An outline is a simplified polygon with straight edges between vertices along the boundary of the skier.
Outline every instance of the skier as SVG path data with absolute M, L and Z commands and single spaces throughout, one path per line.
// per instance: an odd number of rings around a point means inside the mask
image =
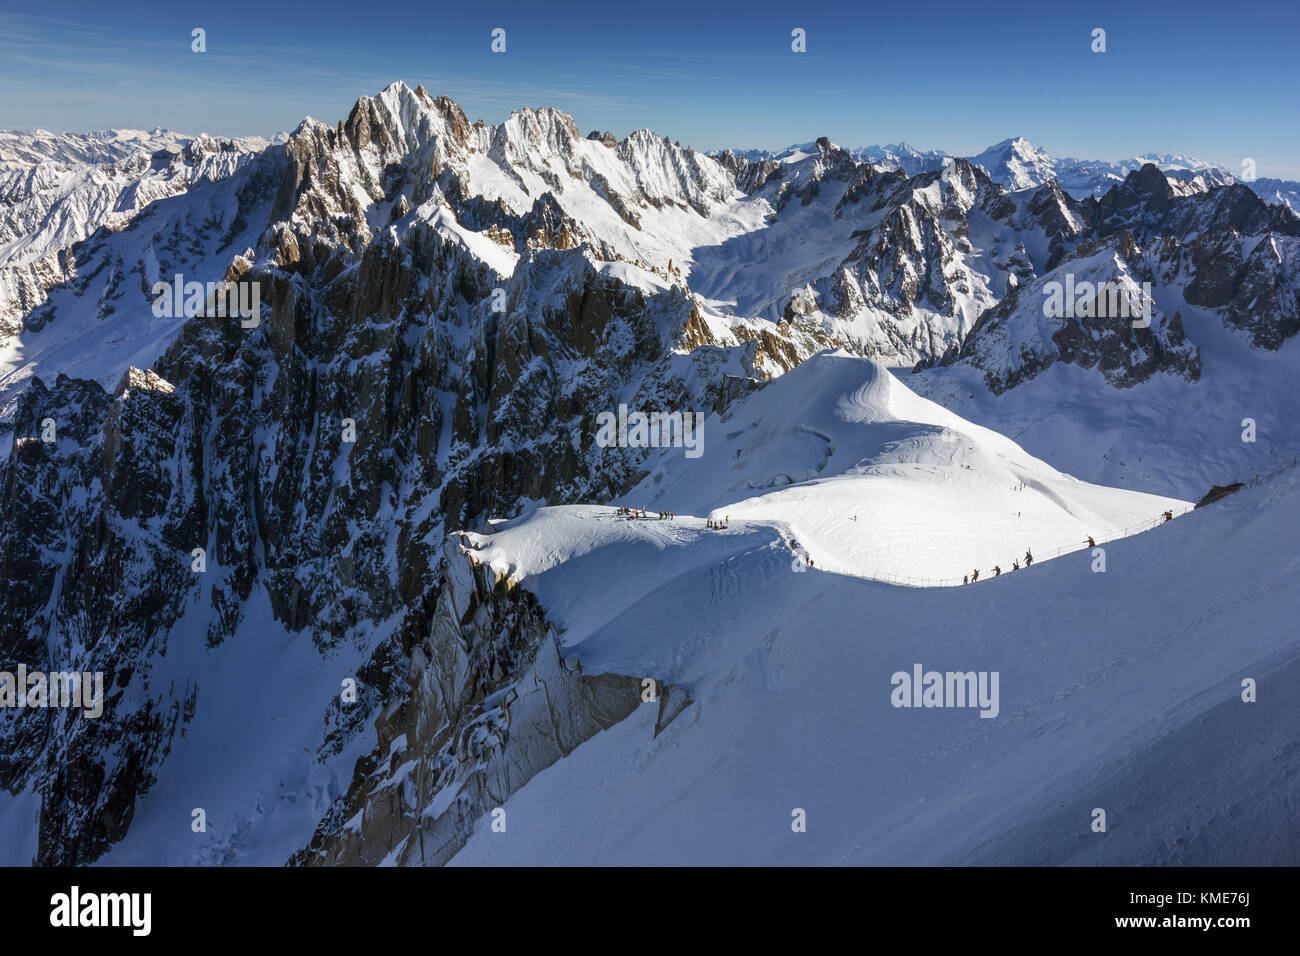
M 1017 560 L 1013 560 L 1013 565 L 1012 570 L 1018 570 L 1020 567 L 1019 563 Z
M 1026 567 L 1032 566 L 1033 561 L 1033 557 L 1031 551 L 1027 549 L 1025 559 Z
M 963 585 L 965 585 L 969 583 L 969 575 L 965 575 L 964 577 L 963 575 Z
M 1096 547 L 1095 541 L 1093 536 L 1088 536 L 1087 540 L 1087 544 L 1089 548 Z
M 1173 519 L 1173 515 L 1172 511 L 1167 510 L 1163 514 L 1164 519 L 1166 522 Z
M 978 582 L 979 573 L 978 569 L 974 569 L 972 577 L 972 582 Z
M 994 572 L 995 570 L 995 577 L 1000 576 L 1001 570 L 1000 571 L 1000 566 L 995 565 Z

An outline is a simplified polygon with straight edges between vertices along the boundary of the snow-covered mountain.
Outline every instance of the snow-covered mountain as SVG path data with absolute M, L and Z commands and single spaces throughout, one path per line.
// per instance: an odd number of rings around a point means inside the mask
M 1014 191 L 1036 187 L 1058 177 L 1058 172 L 1052 158 L 1022 138 L 1012 138 L 995 145 L 976 156 L 970 157 L 970 161 L 985 170 L 996 181 Z M 1062 183 L 1068 192 L 1069 187 Z
M 1249 186 L 1267 202 L 1278 205 L 1283 205 L 1295 212 L 1300 213 L 1300 183 L 1273 178 L 1260 177 L 1250 182 Z
M 940 170 L 950 155 L 940 150 L 921 151 L 904 142 L 880 146 L 849 147 L 845 150 L 855 161 L 868 163 L 883 170 L 901 170 L 909 176 Z M 772 151 L 754 149 L 730 151 L 738 158 L 753 162 L 774 161 L 784 163 L 794 163 L 815 154 L 819 150 L 815 141 L 801 144 L 794 144 L 782 150 Z
M 993 181 L 1012 191 L 1039 187 L 1055 179 L 1061 189 L 1076 199 L 1101 196 L 1124 181 L 1130 173 L 1150 164 L 1160 169 L 1180 192 L 1203 191 L 1214 186 L 1243 182 L 1267 202 L 1286 206 L 1294 212 L 1300 212 L 1300 183 L 1272 178 L 1242 180 L 1237 172 L 1217 164 L 1178 154 L 1147 153 L 1116 161 L 1055 157 L 1020 136 L 1004 140 L 976 155 L 965 158 L 988 174 Z M 846 147 L 846 152 L 859 162 L 865 162 L 885 171 L 901 170 L 910 176 L 942 169 L 950 159 L 961 158 L 941 150 L 920 151 L 905 143 L 884 146 Z M 735 150 L 734 155 L 750 161 L 796 162 L 813 152 L 815 143 L 793 145 L 781 151 Z
M 1208 491 L 1293 459 L 1300 219 L 1241 185 L 1135 167 L 1100 195 L 1072 196 L 1023 139 L 1000 144 L 978 162 L 894 147 L 869 155 L 821 139 L 779 155 L 704 154 L 645 129 L 618 141 L 552 109 L 519 109 L 498 125 L 471 121 L 452 100 L 394 83 L 333 125 L 308 118 L 281 143 L 150 134 L 11 135 L 0 181 L 0 666 L 104 672 L 105 716 L 5 708 L 0 713 L 0 815 L 7 863 L 403 863 L 537 859 L 564 830 L 554 794 L 581 792 L 609 820 L 615 843 L 575 834 L 572 859 L 621 860 L 674 851 L 665 833 L 694 825 L 605 788 L 612 768 L 686 810 L 730 799 L 765 760 L 797 779 L 790 733 L 808 742 L 809 782 L 849 759 L 849 727 L 902 717 L 887 702 L 889 676 L 926 652 L 1016 681 L 1000 718 L 897 733 L 864 757 L 891 781 L 789 861 L 896 861 L 908 833 L 928 860 L 984 859 L 1011 825 L 971 790 L 928 775 L 966 751 L 983 769 L 971 788 L 1027 770 L 1035 793 L 1065 792 L 1086 778 L 1122 779 L 1124 754 L 1181 739 L 1238 672 L 1290 674 L 1293 570 L 1279 529 L 1296 502 L 1290 477 L 1187 514 Z M 770 836 L 744 837 L 768 814 L 746 803 L 734 822 L 696 845 L 702 861 L 779 860 L 791 807 Z M 228 284 L 261 305 L 252 323 L 218 309 L 204 289 L 193 309 L 158 313 L 156 285 L 175 280 Z M 1212 645 L 1209 620 L 1250 617 L 1230 596 L 1248 579 L 1274 587 L 1244 649 Z M 602 439 L 602 418 L 621 409 L 678 421 L 677 443 Z M 1191 572 L 1171 540 L 1206 555 L 1231 526 L 1241 535 L 1194 578 L 1197 597 L 1169 614 L 1160 597 Z M 865 680 L 861 709 L 820 706 L 813 673 L 823 667 Z M 499 806 L 548 830 L 504 848 L 483 844 L 483 819 Z M 683 776 L 683 766 L 747 725 L 760 731 L 730 765 Z M 1091 588 L 1111 596 L 1114 633 L 1090 642 L 1080 622 Z M 1138 686 L 1182 661 L 1158 695 L 1120 708 Z M 1066 313 L 1045 308 L 1054 288 L 1089 284 Z M 1132 572 L 1093 572 L 1090 537 Z M 1018 613 L 1053 643 L 1012 644 Z M 676 511 L 674 520 L 629 520 L 616 506 Z M 1045 859 L 1072 855 L 1060 840 L 1027 841 Z M 682 447 L 682 422 L 699 420 L 699 456 Z M 206 835 L 188 828 L 194 806 L 213 822 Z M 645 678 L 659 682 L 655 708 L 640 703 Z M 793 660 L 807 621 L 822 629 Z
M 975 420 L 993 422 L 1031 451 L 1088 480 L 1195 497 L 1210 485 L 1255 472 L 1268 472 L 1294 457 L 1300 437 L 1289 409 L 1299 400 L 1293 374 L 1300 323 L 1300 229 L 1287 211 L 1265 205 L 1240 184 L 1180 197 L 1151 165 L 1094 205 L 1092 200 L 1060 206 L 1070 218 L 1088 225 L 1054 253 L 1055 267 L 1017 289 L 984 315 L 956 353 L 906 379 L 914 389 Z M 1089 305 L 1107 305 L 1074 315 L 1050 315 L 1051 288 L 1092 282 Z M 1105 283 L 1117 292 L 1123 317 L 1116 317 Z M 1277 222 L 1258 233 L 1252 222 Z
M 179 152 L 192 137 L 161 128 L 150 130 L 117 129 L 96 131 L 83 134 L 71 133 L 56 134 L 45 130 L 21 131 L 0 129 L 0 165 L 27 166 L 51 163 L 71 165 L 109 164 L 118 162 L 136 153 Z
M 1299 646 L 1289 621 L 1300 601 L 1284 523 L 1300 505 L 1295 474 L 1145 535 L 1109 544 L 1103 574 L 1091 550 L 1012 571 L 1027 541 L 1038 551 L 1094 533 L 1109 520 L 1130 521 L 1180 504 L 1070 481 L 1026 457 L 1010 441 L 943 414 L 867 361 L 820 355 L 777 381 L 715 425 L 727 435 L 729 453 L 693 463 L 678 451 L 658 454 L 646 481 L 613 504 L 650 505 L 650 519 L 628 519 L 609 506 L 544 508 L 453 543 L 448 559 L 465 567 L 438 625 L 420 646 L 412 702 L 364 764 L 371 772 L 322 826 L 298 862 L 419 864 L 1121 862 L 1295 862 L 1300 846 L 1264 836 L 1289 811 L 1295 763 L 1280 699 L 1265 713 L 1236 711 L 1242 675 L 1256 675 L 1282 694 L 1295 684 Z M 891 703 L 891 679 L 920 666 L 999 674 L 997 710 L 986 723 L 974 709 L 911 711 Z M 463 655 L 535 599 L 547 616 L 498 639 L 531 662 L 468 703 L 439 675 L 462 672 Z M 949 570 L 1005 535 L 978 559 L 993 583 L 933 590 L 860 580 L 899 569 Z M 1235 824 L 1216 823 L 1217 769 L 1230 765 L 1264 777 L 1229 785 L 1243 809 Z M 1087 844 L 1089 814 L 1099 804 L 1124 823 L 1112 845 Z M 1222 640 L 1221 615 L 1235 615 L 1245 593 L 1255 594 L 1243 646 Z M 655 500 L 680 509 L 672 521 L 656 520 Z M 805 835 L 790 828 L 800 811 L 810 823 Z M 1242 734 L 1257 744 L 1237 759 Z

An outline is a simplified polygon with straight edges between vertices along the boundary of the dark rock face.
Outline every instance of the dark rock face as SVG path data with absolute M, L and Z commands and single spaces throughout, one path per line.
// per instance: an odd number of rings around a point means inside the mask
M 1087 368 L 1097 367 L 1116 388 L 1127 388 L 1147 380 L 1155 372 L 1167 372 L 1194 381 L 1200 376 L 1199 354 L 1186 342 L 1179 314 L 1175 313 L 1166 325 L 1158 326 L 1156 331 L 1133 328 L 1130 323 L 1115 324 L 1107 318 L 1079 318 L 1062 326 L 1051 338 L 1059 351 L 1061 361 Z
M 157 365 L 164 378 L 137 372 L 114 397 L 90 383 L 62 379 L 51 391 L 38 383 L 25 402 L 19 433 L 38 436 L 44 416 L 58 422 L 60 446 L 24 437 L 2 471 L 6 513 L 19 516 L 0 537 L 0 557 L 11 586 L 0 599 L 6 660 L 49 669 L 105 670 L 106 716 L 99 722 L 26 710 L 7 730 L 2 782 L 13 792 L 34 781 L 44 794 L 40 863 L 91 861 L 125 832 L 135 801 L 148 787 L 186 710 L 203 701 L 202 680 L 144 700 L 124 690 L 146 677 L 185 607 L 207 608 L 209 646 L 232 639 L 255 583 L 266 588 L 276 617 L 292 630 L 308 629 L 322 651 L 355 641 L 376 622 L 397 616 L 401 645 L 418 640 L 441 593 L 438 543 L 449 528 L 474 526 L 485 513 L 507 513 L 524 497 L 563 501 L 606 497 L 641 477 L 634 456 L 594 448 L 594 414 L 665 353 L 651 314 L 689 307 L 686 298 L 648 305 L 641 293 L 598 275 L 581 253 L 544 252 L 520 266 L 506 289 L 522 308 L 496 316 L 483 306 L 497 280 L 435 236 L 415 230 L 405 247 L 368 246 L 350 289 L 332 281 L 315 291 L 278 272 L 257 272 L 271 311 L 250 335 L 233 320 L 195 319 Z M 646 400 L 711 404 L 669 378 L 647 384 Z M 375 651 L 376 679 L 387 681 L 409 647 L 384 645 Z M 477 319 L 463 349 L 452 345 L 454 315 Z M 190 571 L 190 551 L 206 547 L 209 571 Z M 46 634 L 71 635 L 52 659 Z M 559 372 L 558 362 L 589 368 L 576 378 Z M 109 738 L 127 741 L 111 763 Z M 355 442 L 346 441 L 347 418 L 354 424 Z
M 779 161 L 772 160 L 754 161 L 736 156 L 732 151 L 727 150 L 718 155 L 717 160 L 722 167 L 730 172 L 738 188 L 751 195 L 759 191 L 780 172 L 782 165 Z
M 104 714 L 130 712 L 121 719 L 88 719 L 77 709 L 5 711 L 0 783 L 14 793 L 32 778 L 43 784 L 38 864 L 71 865 L 91 860 L 124 834 L 132 818 L 135 792 L 150 785 L 162 742 L 174 731 L 190 691 L 182 686 L 169 698 L 134 708 L 122 703 L 133 696 L 142 663 L 165 648 L 165 632 L 179 617 L 189 583 L 188 554 L 197 515 L 169 493 L 175 482 L 175 433 L 183 412 L 164 381 L 135 371 L 111 397 L 93 384 L 60 377 L 51 390 L 37 381 L 21 403 L 15 451 L 0 473 L 7 519 L 0 545 L 0 571 L 8 582 L 0 599 L 0 670 L 103 672 Z M 41 441 L 42 421 L 54 421 L 57 441 Z M 157 530 L 149 540 L 139 540 L 130 529 L 147 525 Z
M 1185 243 L 1173 238 L 1158 244 L 1157 253 L 1169 276 L 1186 276 L 1185 295 L 1187 303 L 1216 310 L 1228 324 L 1247 332 L 1256 348 L 1275 350 L 1300 330 L 1300 289 L 1296 269 L 1300 261 L 1300 242 L 1290 236 L 1266 233 L 1257 241 L 1249 241 L 1232 226 L 1222 226 Z
M 1154 292 L 1169 288 L 1189 306 L 1211 309 L 1229 326 L 1244 330 L 1257 348 L 1275 349 L 1300 330 L 1300 286 L 1295 277 L 1300 258 L 1299 221 L 1286 208 L 1269 206 L 1245 187 L 1225 186 L 1179 195 L 1155 166 L 1147 165 L 1101 198 L 1076 203 L 1050 183 L 1036 190 L 1026 208 L 1051 239 L 1047 270 L 1029 290 L 1025 284 L 981 316 L 969 332 L 959 352 L 944 357 L 943 364 L 968 362 L 984 369 L 989 387 L 1000 393 L 1034 377 L 1057 360 L 1100 369 L 1112 386 L 1128 388 L 1158 374 L 1172 374 L 1192 381 L 1200 377 L 1199 354 L 1185 335 L 1179 311 L 1169 318 L 1155 310 L 1149 329 L 1095 317 L 1070 318 L 1050 325 L 1046 338 L 1029 336 L 1030 343 L 1010 352 L 1011 328 L 1040 325 L 1044 287 L 1084 268 L 1099 251 L 1114 250 L 1113 262 L 1090 279 L 1146 282 Z
M 987 386 L 997 395 L 1033 378 L 1058 361 L 1099 370 L 1114 388 L 1129 388 L 1157 374 L 1172 374 L 1193 382 L 1199 378 L 1201 369 L 1198 349 L 1186 337 L 1179 313 L 1167 318 L 1150 299 L 1142 286 L 1152 287 L 1154 273 L 1130 233 L 1079 245 L 1062 265 L 1033 284 L 1019 288 L 996 307 L 983 314 L 960 351 L 945 358 L 944 363 L 968 362 L 983 370 Z M 1053 315 L 1047 307 L 1049 282 L 1059 283 L 1068 272 L 1072 276 L 1079 269 L 1079 280 L 1097 287 L 1096 292 L 1078 307 Z M 1112 283 L 1123 313 L 1110 314 L 1116 303 L 1099 289 L 1102 283 Z M 1046 330 L 1036 335 L 1022 335 L 1017 330 L 1026 327 Z M 1144 305 L 1150 314 L 1142 316 Z
M 1099 199 L 1089 197 L 1077 205 L 1093 236 L 1103 237 L 1122 230 L 1132 232 L 1139 241 L 1146 241 L 1155 236 L 1181 236 L 1228 227 L 1248 236 L 1267 231 L 1293 236 L 1300 235 L 1300 219 L 1283 207 L 1269 205 L 1249 188 L 1239 184 L 1219 186 L 1204 192 L 1178 196 L 1163 173 L 1151 163 L 1130 174 L 1124 183 L 1116 186 Z
M 311 841 L 289 861 L 296 865 L 374 865 L 384 861 L 405 865 L 443 865 L 462 847 L 479 819 L 501 805 L 531 778 L 598 732 L 628 717 L 638 706 L 657 706 L 656 734 L 690 702 L 678 687 L 654 685 L 655 704 L 643 703 L 643 680 L 634 676 L 584 675 L 578 663 L 561 659 L 555 634 L 533 596 L 483 561 L 474 544 L 454 537 L 447 545 L 445 582 L 425 636 L 411 651 L 406 691 L 392 695 L 376 723 L 379 745 L 358 763 L 350 790 L 329 809 Z
M 1196 503 L 1196 507 L 1199 508 L 1213 503 L 1241 489 L 1245 485 L 1240 482 L 1234 482 L 1227 485 L 1215 485 Z
M 5 665 L 104 672 L 104 715 L 92 721 L 73 711 L 24 711 L 0 724 L 0 784 L 13 794 L 34 786 L 42 799 L 39 863 L 80 864 L 94 860 L 125 833 L 139 798 L 150 789 L 175 737 L 216 688 L 200 672 L 164 681 L 163 655 L 189 642 L 212 647 L 250 638 L 239 629 L 254 589 L 265 591 L 275 619 L 291 631 L 306 631 L 322 654 L 364 654 L 357 670 L 362 706 L 340 712 L 335 698 L 294 704 L 321 709 L 328 754 L 338 754 L 386 705 L 408 696 L 402 682 L 419 647 L 427 654 L 444 596 L 444 536 L 539 499 L 560 503 L 607 499 L 641 479 L 640 449 L 598 448 L 594 416 L 628 396 L 644 409 L 725 409 L 728 401 L 825 344 L 792 330 L 764 342 L 714 342 L 693 295 L 680 283 L 651 294 L 597 267 L 600 253 L 547 191 L 517 218 L 487 203 L 462 201 L 458 152 L 489 137 L 449 102 L 407 91 L 399 101 L 362 100 L 338 129 L 308 123 L 286 144 L 272 215 L 255 249 L 231 262 L 225 278 L 260 288 L 261 322 L 254 328 L 210 314 L 189 319 L 150 372 L 132 370 L 112 395 L 93 382 L 61 378 L 51 387 L 35 381 L 15 417 L 15 451 L 0 467 L 6 522 L 0 533 L 0 567 L 9 583 L 0 593 L 0 657 Z M 626 682 L 572 678 L 573 743 L 620 717 L 636 699 Z M 485 675 L 456 705 L 470 721 L 476 695 L 547 660 L 531 631 L 516 647 L 469 649 Z M 463 211 L 484 236 L 523 254 L 508 278 L 434 218 L 407 215 L 439 194 L 445 215 Z M 683 207 L 702 201 L 704 168 L 683 149 L 641 136 L 639 146 L 664 152 L 680 175 Z M 523 133 L 564 146 L 577 130 L 550 115 L 519 120 Z M 699 354 L 670 360 L 693 318 Z M 735 382 L 733 351 L 756 373 L 742 385 Z M 45 418 L 55 421 L 58 442 L 39 440 Z M 450 760 L 439 742 L 429 759 Z M 501 133 L 505 153 L 519 144 Z

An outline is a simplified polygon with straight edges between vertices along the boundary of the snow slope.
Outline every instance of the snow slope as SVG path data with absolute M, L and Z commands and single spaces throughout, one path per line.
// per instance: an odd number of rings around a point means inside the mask
M 685 685 L 695 702 L 655 738 L 656 706 L 646 706 L 534 778 L 506 802 L 507 831 L 493 833 L 485 815 L 455 864 L 942 864 L 947 863 L 1294 864 L 1300 861 L 1295 815 L 1300 802 L 1300 753 L 1294 745 L 1296 692 L 1300 690 L 1300 570 L 1292 530 L 1300 524 L 1300 477 L 1294 471 L 1163 527 L 1107 546 L 1107 573 L 1094 573 L 1087 554 L 1047 562 L 978 587 L 917 591 L 814 570 L 794 574 L 775 534 L 748 524 L 711 536 L 679 523 L 627 522 L 590 508 L 542 511 L 480 541 L 537 593 L 585 670 L 638 674 Z M 939 670 L 998 672 L 998 716 L 986 720 L 971 708 L 897 708 L 891 705 L 892 675 L 918 664 Z M 1258 681 L 1258 704 L 1239 700 L 1245 677 Z M 1097 807 L 1107 810 L 1108 832 L 1089 830 Z M 806 811 L 807 833 L 792 832 L 794 809 Z
M 1222 320 L 1208 310 L 1188 305 L 1176 286 L 1155 291 L 1156 310 L 1166 315 L 1179 314 L 1188 336 L 1199 350 L 1202 371 L 1196 383 L 1161 374 L 1124 391 L 1109 387 L 1100 371 L 1059 362 L 1031 380 L 997 396 L 987 388 L 981 371 L 962 364 L 897 375 L 911 388 L 963 416 L 1011 437 L 1030 453 L 1086 480 L 1197 500 L 1213 486 L 1269 473 L 1292 462 L 1300 443 L 1300 422 L 1293 410 L 1300 406 L 1299 341 L 1289 339 L 1276 351 L 1254 348 L 1245 333 L 1226 328 Z M 1254 441 L 1243 441 L 1247 419 L 1255 423 Z
M 154 786 L 137 804 L 131 830 L 96 863 L 110 866 L 133 865 L 282 865 L 289 852 L 309 839 L 318 819 L 347 787 L 355 760 L 364 752 L 364 739 L 354 739 L 337 754 L 327 748 L 320 704 L 338 693 L 344 678 L 354 677 L 356 661 L 346 654 L 322 657 L 307 632 L 290 633 L 274 618 L 266 592 L 256 592 L 238 634 L 215 650 L 202 641 L 211 611 L 199 604 L 175 629 L 190 640 L 178 641 L 148 680 L 184 688 L 193 680 L 197 703 L 193 720 L 176 740 Z M 193 808 L 203 808 L 209 829 L 198 834 L 191 828 Z M 382 625 L 373 632 L 376 640 L 385 633 Z
M 254 154 L 241 142 L 203 154 L 204 139 L 191 146 L 198 159 L 182 155 L 152 176 L 147 161 L 141 169 L 77 168 L 54 170 L 70 181 L 69 192 L 42 214 L 43 229 L 9 246 L 0 241 L 0 312 L 11 308 L 27 315 L 18 326 L 0 332 L 0 422 L 7 423 L 33 375 L 52 382 L 59 374 L 91 379 L 110 389 L 130 367 L 150 368 L 183 327 L 184 318 L 154 316 L 152 286 L 182 273 L 186 280 L 213 281 L 224 277 L 233 257 L 252 249 L 270 208 L 283 159 L 270 153 Z M 34 251 L 46 256 L 69 247 L 77 243 L 76 265 L 40 293 L 40 306 L 29 311 L 19 308 L 15 263 Z M 99 207 L 116 203 L 127 207 L 108 216 Z M 37 206 L 49 197 L 37 195 L 30 201 Z M 107 221 L 111 226 L 83 241 Z M 32 316 L 40 311 L 46 318 L 35 322 Z M 258 189 L 249 185 L 256 176 Z
M 797 545 L 794 552 L 818 565 L 900 583 L 956 585 L 977 566 L 985 577 L 999 564 L 1005 571 L 1030 548 L 1041 558 L 1053 550 L 1081 548 L 1089 536 L 1103 542 L 1170 509 L 1181 514 L 1189 505 L 1176 499 L 1090 485 L 1055 470 L 994 431 L 973 424 L 912 392 L 882 365 L 838 351 L 813 357 L 741 404 L 725 422 L 714 416 L 704 421 L 703 455 L 689 460 L 681 449 L 665 449 L 648 461 L 649 475 L 618 504 L 731 520 L 732 527 L 765 525 Z
M 198 601 L 177 625 L 174 640 L 152 669 L 138 671 L 128 692 L 140 697 L 167 686 L 177 704 L 192 692 L 194 717 L 174 740 L 156 782 L 135 807 L 130 831 L 96 863 L 111 866 L 251 865 L 277 866 L 309 839 L 319 818 L 347 787 L 355 762 L 365 751 L 365 737 L 354 738 L 336 752 L 323 739 L 328 725 L 318 704 L 338 694 L 343 678 L 355 676 L 357 660 L 345 653 L 323 658 L 306 632 L 290 633 L 274 618 L 265 591 L 254 592 L 239 633 L 216 649 L 206 646 L 203 636 L 213 612 Z M 40 801 L 29 789 L 13 799 L 0 800 L 0 831 L 18 837 L 0 842 L 0 866 L 30 866 L 37 853 L 36 838 Z M 194 809 L 203 809 L 208 828 L 203 833 L 192 830 Z M 382 626 L 372 633 L 377 642 L 386 632 Z

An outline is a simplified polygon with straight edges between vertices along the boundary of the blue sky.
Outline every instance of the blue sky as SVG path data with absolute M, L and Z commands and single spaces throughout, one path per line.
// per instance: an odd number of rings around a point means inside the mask
M 1185 153 L 1239 168 L 1243 157 L 1255 158 L 1259 175 L 1299 179 L 1300 6 L 1292 2 L 1231 7 L 1220 2 L 1049 4 L 967 0 L 920 3 L 551 2 L 285 2 L 157 3 L 6 0 L 0 21 L 0 128 L 65 130 L 156 126 L 222 135 L 268 134 L 294 128 L 305 114 L 331 122 L 345 116 L 355 99 L 399 79 L 455 98 L 471 118 L 497 122 L 515 107 L 552 105 L 572 114 L 582 130 L 607 129 L 620 136 L 644 126 L 704 150 L 729 146 L 775 148 L 823 135 L 848 146 L 895 142 L 969 155 L 1010 136 L 1022 135 L 1055 155 L 1119 160 L 1146 151 Z M 797 26 L 807 31 L 807 53 L 792 53 L 790 33 Z M 191 53 L 191 29 L 207 30 L 207 53 Z M 1091 30 L 1106 29 L 1107 53 L 1091 53 Z M 506 53 L 491 53 L 491 29 L 506 29 Z

